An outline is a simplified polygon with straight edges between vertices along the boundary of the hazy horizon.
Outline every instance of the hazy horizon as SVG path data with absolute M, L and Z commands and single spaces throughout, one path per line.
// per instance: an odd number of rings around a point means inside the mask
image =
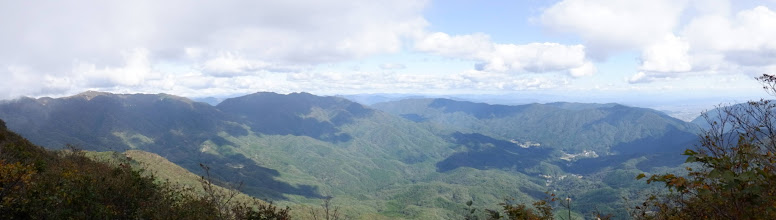
M 490 2 L 454 1 L 336 1 L 252 2 L 222 1 L 209 3 L 168 1 L 102 2 L 77 1 L 0 3 L 0 27 L 7 31 L 0 37 L 0 72 L 0 100 L 22 97 L 62 97 L 90 90 L 120 93 L 165 93 L 194 98 L 213 97 L 230 97 L 262 91 L 282 93 L 307 92 L 318 95 L 399 94 L 434 96 L 473 96 L 494 97 L 505 103 L 536 99 L 540 102 L 615 102 L 647 107 L 665 106 L 678 107 L 684 103 L 726 103 L 767 97 L 753 77 L 763 74 L 776 74 L 773 55 L 776 51 L 776 14 L 773 1 L 611 1 L 589 0 Z
M 504 218 L 623 219 L 657 217 L 684 219 L 711 218 L 748 218 L 748 212 L 775 216 L 776 190 L 769 181 L 776 179 L 776 128 L 776 0 L 522 0 L 500 1 L 448 0 L 287 0 L 158 1 L 33 0 L 0 2 L 0 161 L 0 186 L 10 185 L 0 194 L 0 218 L 65 219 L 71 218 L 336 219 L 479 219 Z
M 638 95 L 639 99 L 634 99 L 632 94 L 625 94 L 602 97 L 584 97 L 577 94 L 556 94 L 524 91 L 504 94 L 442 94 L 400 93 L 373 93 L 351 94 L 322 94 L 310 93 L 319 96 L 335 96 L 345 98 L 368 106 L 376 103 L 421 98 L 441 98 L 499 105 L 517 105 L 538 103 L 543 104 L 559 102 L 578 103 L 616 103 L 636 107 L 649 108 L 662 111 L 671 116 L 688 122 L 696 118 L 704 111 L 710 110 L 721 105 L 730 105 L 758 99 L 766 96 L 759 97 L 753 96 L 735 96 L 731 95 L 718 97 L 705 97 L 701 96 L 691 97 L 654 97 Z M 187 96 L 170 93 L 166 94 L 184 97 L 195 101 L 207 103 L 214 106 L 226 99 L 238 97 L 260 92 L 273 92 L 271 91 L 259 91 L 249 93 L 218 96 Z M 58 96 L 49 96 L 25 97 L 36 98 L 48 97 L 53 98 L 60 98 L 73 96 L 88 92 L 104 92 L 116 94 L 158 94 L 156 93 L 128 92 L 117 92 L 89 90 L 77 93 Z M 16 100 L 21 97 L 10 99 L 0 99 L 0 102 Z M 278 93 L 281 94 L 299 93 L 298 92 Z M 309 93 L 304 91 L 299 91 L 303 93 Z

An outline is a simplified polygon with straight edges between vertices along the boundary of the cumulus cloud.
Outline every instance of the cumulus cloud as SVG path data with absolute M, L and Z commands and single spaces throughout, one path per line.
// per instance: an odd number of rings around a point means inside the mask
M 70 89 L 71 81 L 67 78 L 61 77 L 57 77 L 50 75 L 39 75 L 22 66 L 8 66 L 0 70 L 0 76 L 4 76 L 0 83 L 0 93 L 2 98 L 15 97 L 31 94 L 36 94 L 49 95 L 60 94 Z
M 737 11 L 730 1 L 668 0 L 646 1 L 569 0 L 563 0 L 549 7 L 539 16 L 538 21 L 547 28 L 555 32 L 576 34 L 586 42 L 588 56 L 598 59 L 604 59 L 619 52 L 639 51 L 641 63 L 638 68 L 638 72 L 626 81 L 633 83 L 642 83 L 671 78 L 678 78 L 685 74 L 695 75 L 702 74 L 737 73 L 754 74 L 771 73 L 772 65 L 776 60 L 776 14 L 773 10 L 765 6 L 758 6 Z
M 351 57 L 398 50 L 402 36 L 410 35 L 427 25 L 419 12 L 426 3 L 422 1 L 304 1 L 262 1 L 258 2 L 228 1 L 208 2 L 166 1 L 98 2 L 74 0 L 42 3 L 33 1 L 4 3 L 2 26 L 19 32 L 6 34 L 0 38 L 5 45 L 29 50 L 24 55 L 51 55 L 53 48 L 60 49 L 54 55 L 61 54 L 79 57 L 97 58 L 101 57 L 116 58 L 116 51 L 131 48 L 146 48 L 163 56 L 179 56 L 183 47 L 198 47 L 207 51 L 239 51 L 267 60 L 317 62 L 346 59 Z
M 641 57 L 642 59 L 642 63 L 640 69 L 645 71 L 662 72 L 684 72 L 689 71 L 693 68 L 690 62 L 690 57 L 688 53 L 689 49 L 689 43 L 680 38 L 668 33 L 663 39 L 663 40 L 650 45 L 643 49 Z
M 643 72 L 638 72 L 629 78 L 628 81 L 630 83 L 645 83 L 653 81 L 653 78 L 649 77 Z
M 218 77 L 231 77 L 236 76 L 251 75 L 261 71 L 276 72 L 298 72 L 306 69 L 304 64 L 288 65 L 284 65 L 275 63 L 271 63 L 260 60 L 256 60 L 248 59 L 232 53 L 227 53 L 219 56 L 215 56 L 204 61 L 204 63 L 198 68 L 204 73 Z
M 398 63 L 384 63 L 378 66 L 382 69 L 388 70 L 405 69 L 406 67 L 405 65 Z
M 687 2 L 683 0 L 626 1 L 595 0 L 563 0 L 546 9 L 539 18 L 539 22 L 551 30 L 562 33 L 577 33 L 585 40 L 591 56 L 601 59 L 615 52 L 624 50 L 639 49 L 644 45 L 651 44 L 660 39 L 667 33 L 671 32 L 677 25 Z
M 642 51 L 640 72 L 632 77 L 628 82 L 635 83 L 648 82 L 677 76 L 676 73 L 701 74 L 717 74 L 721 73 L 744 74 L 752 76 L 765 73 L 776 74 L 774 68 L 776 61 L 776 31 L 776 12 L 764 6 L 758 6 L 753 8 L 743 10 L 731 15 L 728 10 L 717 9 L 713 10 L 700 10 L 704 12 L 689 20 L 688 24 L 682 27 L 679 37 L 669 33 L 661 40 L 647 46 Z
M 742 65 L 753 66 L 763 65 L 774 62 L 773 57 L 766 55 L 776 53 L 776 18 L 776 13 L 772 10 L 763 6 L 759 6 L 752 9 L 739 11 L 735 16 L 731 17 L 716 15 L 703 16 L 693 20 L 683 31 L 683 34 L 690 39 L 691 46 L 707 52 L 711 52 L 722 53 L 726 61 Z M 760 60 L 754 57 L 765 58 L 772 58 L 769 60 Z
M 589 62 L 585 62 L 583 65 L 569 70 L 569 74 L 574 77 L 578 77 L 589 76 L 593 75 L 597 70 L 597 69 L 593 63 Z
M 536 21 L 553 32 L 577 34 L 582 44 L 545 42 L 523 43 L 495 42 L 485 33 L 451 35 L 443 32 L 431 32 L 422 14 L 429 1 L 410 0 L 384 1 L 376 0 L 354 1 L 347 0 L 309 1 L 296 0 L 247 2 L 232 0 L 214 2 L 166 1 L 104 1 L 67 0 L 63 1 L 3 1 L 0 5 L 0 28 L 6 30 L 0 38 L 0 99 L 26 95 L 61 95 L 90 89 L 123 92 L 167 92 L 184 95 L 231 94 L 261 91 L 321 91 L 394 88 L 410 90 L 440 89 L 537 89 L 562 86 L 571 78 L 595 75 L 596 63 L 620 52 L 640 54 L 640 63 L 634 70 L 637 74 L 623 79 L 632 83 L 645 83 L 680 77 L 687 75 L 738 73 L 751 74 L 776 73 L 776 15 L 772 7 L 733 7 L 729 1 L 672 0 L 640 1 L 562 0 L 542 10 Z M 464 72 L 446 72 L 439 75 L 410 74 L 416 66 L 407 60 L 379 60 L 377 68 L 401 71 L 364 72 L 359 69 L 326 70 L 326 66 L 347 65 L 371 56 L 398 52 L 418 52 L 437 55 L 474 66 Z M 561 76 L 543 73 L 567 73 Z
M 585 47 L 581 45 L 564 45 L 556 43 L 533 43 L 520 45 L 512 44 L 503 44 L 493 43 L 487 35 L 480 33 L 476 34 L 451 36 L 445 33 L 437 32 L 426 35 L 416 42 L 415 46 L 416 50 L 448 57 L 473 60 L 478 62 L 475 67 L 476 70 L 481 71 L 529 73 L 540 73 L 562 71 L 569 71 L 571 75 L 576 76 L 592 75 L 595 71 L 593 64 L 586 60 Z
M 439 55 L 451 57 L 474 58 L 487 57 L 494 49 L 494 45 L 487 34 L 480 33 L 465 35 L 451 36 L 445 33 L 439 32 L 434 32 L 426 35 L 416 41 L 414 46 L 416 50 L 434 53 Z
M 114 67 L 110 66 L 100 67 L 93 63 L 78 61 L 74 63 L 72 73 L 77 73 L 76 78 L 80 78 L 82 84 L 89 87 L 129 86 L 135 86 L 139 85 L 149 78 L 154 77 L 159 73 L 154 73 L 151 69 L 151 64 L 149 58 L 148 50 L 144 49 L 133 49 L 135 50 L 123 51 L 121 54 L 125 63 L 122 65 Z
M 389 93 L 408 93 L 427 92 L 431 93 L 446 92 L 470 92 L 474 91 L 481 92 L 529 90 L 556 88 L 568 84 L 568 78 L 544 75 L 519 75 L 504 73 L 471 70 L 448 75 L 426 74 L 402 74 L 391 72 L 357 72 L 345 73 L 330 71 L 322 71 L 299 73 L 288 73 L 286 79 L 289 84 L 296 85 L 309 91 L 314 91 L 331 94 L 354 93 L 365 90 Z
M 420 13 L 428 2 L 411 0 L 387 1 L 351 1 L 343 0 L 321 1 L 262 1 L 250 2 L 240 1 L 194 2 L 177 0 L 167 1 L 98 1 L 67 0 L 63 1 L 5 1 L 0 4 L 0 29 L 7 30 L 0 37 L 0 73 L 8 80 L 17 80 L 8 87 L 0 88 L 0 93 L 9 94 L 23 86 L 43 88 L 38 84 L 18 84 L 29 78 L 53 77 L 71 83 L 70 87 L 84 86 L 79 81 L 94 81 L 90 85 L 108 88 L 116 86 L 132 86 L 144 81 L 152 80 L 155 66 L 161 63 L 189 65 L 205 74 L 223 77 L 244 75 L 264 71 L 295 71 L 326 62 L 336 62 L 378 54 L 400 51 L 404 39 L 417 35 L 428 24 Z M 28 90 L 24 95 L 42 95 L 44 90 Z M 141 50 L 143 59 L 132 56 Z M 135 69 L 141 65 L 147 69 Z

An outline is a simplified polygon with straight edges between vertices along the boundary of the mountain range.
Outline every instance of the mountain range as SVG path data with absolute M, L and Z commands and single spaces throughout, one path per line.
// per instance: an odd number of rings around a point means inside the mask
M 0 102 L 0 117 L 8 127 L 36 144 L 52 149 L 58 149 L 70 144 L 89 151 L 144 151 L 156 154 L 198 175 L 204 174 L 199 164 L 210 166 L 212 175 L 224 182 L 243 182 L 242 192 L 265 200 L 314 205 L 329 196 L 349 217 L 368 219 L 390 218 L 433 219 L 459 218 L 467 200 L 486 207 L 494 207 L 506 197 L 512 197 L 517 202 L 526 202 L 545 197 L 544 192 L 552 191 L 580 198 L 579 209 L 573 211 L 584 215 L 596 209 L 615 213 L 623 207 L 618 199 L 648 186 L 633 179 L 638 172 L 657 172 L 675 168 L 684 161 L 680 153 L 696 141 L 697 126 L 671 117 L 658 111 L 615 104 L 558 103 L 514 105 L 494 105 L 445 99 L 408 99 L 378 103 L 367 106 L 339 97 L 326 97 L 303 93 L 282 94 L 258 93 L 226 99 L 215 105 L 166 94 L 115 94 L 99 92 L 85 92 L 74 96 L 59 98 L 23 98 Z

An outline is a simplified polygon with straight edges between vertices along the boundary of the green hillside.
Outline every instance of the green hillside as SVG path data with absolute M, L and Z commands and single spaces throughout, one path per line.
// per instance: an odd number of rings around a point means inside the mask
M 603 155 L 620 151 L 635 151 L 638 149 L 617 149 L 620 144 L 657 137 L 676 131 L 695 133 L 696 129 L 693 125 L 671 117 L 661 112 L 649 109 L 630 107 L 617 104 L 592 104 L 570 103 L 532 104 L 514 106 L 498 105 L 441 99 L 413 99 L 393 102 L 379 103 L 371 107 L 416 121 L 444 125 L 458 131 L 466 131 L 484 134 L 502 139 L 536 143 L 546 146 L 575 153 L 585 150 L 591 150 Z
M 399 190 L 413 182 L 422 181 L 435 171 L 434 163 L 453 151 L 445 141 L 412 123 L 385 113 L 377 112 L 341 98 L 321 97 L 305 94 L 282 95 L 262 93 L 226 100 L 216 107 L 169 95 L 121 95 L 102 93 L 86 93 L 75 96 L 58 99 L 22 99 L 6 103 L 0 107 L 0 117 L 7 118 L 11 127 L 45 146 L 57 148 L 71 142 L 86 150 L 141 150 L 158 154 L 198 175 L 203 175 L 199 163 L 209 165 L 214 177 L 225 182 L 243 182 L 242 192 L 268 200 L 287 200 L 303 203 L 317 204 L 326 196 L 335 196 L 334 201 L 349 206 L 354 216 L 383 212 L 396 216 L 394 209 L 379 210 L 385 203 L 384 191 Z M 30 121 L 40 126 L 29 127 Z
M 70 143 L 87 150 L 127 152 L 153 161 L 156 154 L 197 175 L 204 175 L 200 163 L 209 166 L 212 177 L 224 184 L 243 182 L 241 192 L 260 198 L 303 207 L 317 207 L 324 198 L 331 198 L 346 217 L 360 219 L 390 218 L 433 219 L 460 218 L 468 200 L 481 207 L 495 209 L 507 196 L 522 204 L 544 197 L 546 191 L 557 191 L 588 199 L 579 211 L 583 216 L 596 209 L 612 210 L 623 205 L 617 199 L 607 198 L 596 199 L 601 190 L 611 190 L 615 198 L 637 192 L 645 187 L 643 183 L 635 183 L 630 174 L 664 168 L 667 164 L 659 153 L 674 150 L 692 130 L 687 124 L 655 111 L 612 104 L 586 104 L 558 103 L 542 105 L 505 106 L 443 100 L 406 100 L 367 107 L 338 97 L 324 97 L 303 93 L 283 95 L 272 93 L 257 93 L 225 100 L 214 106 L 171 95 L 119 94 L 89 92 L 70 97 L 60 98 L 19 99 L 0 104 L 0 118 L 7 120 L 9 128 L 48 148 L 56 149 Z M 159 173 L 177 179 L 189 179 L 179 171 Z M 143 150 L 154 154 L 136 154 Z
M 190 188 L 198 193 L 202 194 L 206 193 L 202 187 L 202 176 L 197 175 L 169 161 L 165 158 L 153 153 L 137 150 L 131 150 L 121 153 L 111 151 L 101 152 L 84 151 L 85 155 L 93 160 L 110 164 L 117 166 L 121 164 L 131 164 L 134 169 L 141 171 L 142 175 L 153 176 L 157 182 L 170 182 L 180 186 Z M 242 193 L 238 193 L 235 200 L 246 202 L 253 200 L 254 198 Z M 213 188 L 224 193 L 231 189 L 215 185 Z
M 512 106 L 502 105 L 493 105 L 445 99 L 410 99 L 399 101 L 374 104 L 374 108 L 424 124 L 428 127 L 435 128 L 442 134 L 452 134 L 456 132 L 477 133 L 525 147 L 545 148 L 549 151 L 557 151 L 553 155 L 577 163 L 585 163 L 585 168 L 598 167 L 604 165 L 624 162 L 628 159 L 654 154 L 668 157 L 663 162 L 676 165 L 684 161 L 678 155 L 696 140 L 697 126 L 671 117 L 655 110 L 631 107 L 615 104 L 552 103 L 546 104 L 532 104 Z M 576 164 L 569 166 L 571 171 L 590 173 L 589 170 L 576 169 Z M 512 166 L 512 163 L 503 163 L 502 166 Z M 594 161 L 589 157 L 598 157 Z
M 4 121 L 0 120 L 0 218 L 5 219 L 257 219 L 288 219 L 288 210 L 275 207 L 243 195 L 237 195 L 233 200 L 232 191 L 218 187 L 211 188 L 212 184 L 208 180 L 198 181 L 199 184 L 179 184 L 158 178 L 149 171 L 137 167 L 139 161 L 114 153 L 88 153 L 75 149 L 56 151 L 49 151 L 32 143 L 7 129 Z M 152 169 L 171 171 L 179 174 L 174 180 L 191 180 L 197 177 L 169 163 L 162 159 L 156 159 L 157 165 L 172 165 L 168 167 L 151 167 Z M 140 152 L 131 152 L 127 154 L 148 158 L 149 154 Z

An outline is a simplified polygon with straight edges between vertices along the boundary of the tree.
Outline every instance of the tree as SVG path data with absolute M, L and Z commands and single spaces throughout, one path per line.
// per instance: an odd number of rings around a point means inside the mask
M 545 199 L 539 200 L 533 203 L 534 210 L 523 204 L 514 204 L 514 201 L 510 199 L 506 199 L 505 202 L 498 204 L 502 207 L 503 211 L 485 209 L 488 220 L 497 220 L 501 219 L 516 220 L 549 220 L 553 219 L 553 212 L 552 203 L 557 200 L 554 194 L 547 193 L 549 194 Z M 467 205 L 465 219 L 470 219 L 475 220 L 480 218 L 475 213 L 476 209 L 472 207 L 472 201 L 470 201 L 465 204 Z
M 210 167 L 200 163 L 200 167 L 205 171 L 205 176 L 201 176 L 200 183 L 203 187 L 204 193 L 199 199 L 205 202 L 210 207 L 214 209 L 213 215 L 220 219 L 270 220 L 290 220 L 289 207 L 283 209 L 274 206 L 272 202 L 265 203 L 253 198 L 249 201 L 237 201 L 237 197 L 241 188 L 243 183 L 241 182 L 236 185 L 227 184 L 225 188 L 217 188 L 210 173 Z
M 323 203 L 321 204 L 322 212 L 322 216 L 319 216 L 318 212 L 312 208 L 310 208 L 310 213 L 313 219 L 316 220 L 337 220 L 341 219 L 341 217 L 339 211 L 339 207 L 333 206 L 331 202 L 331 201 L 333 197 L 329 196 L 327 196 L 323 199 Z
M 776 219 L 776 104 L 771 100 L 762 99 L 743 104 L 728 106 L 721 106 L 715 111 L 705 112 L 703 116 L 710 126 L 700 133 L 700 141 L 695 148 L 686 150 L 684 154 L 691 166 L 686 167 L 688 174 L 685 176 L 674 174 L 650 175 L 646 183 L 664 183 L 671 193 L 666 195 L 651 195 L 649 199 L 636 208 L 633 218 L 642 219 Z M 765 90 L 772 96 L 776 96 L 776 76 L 764 74 L 756 79 L 762 83 Z M 637 179 L 646 178 L 645 174 L 640 174 Z

